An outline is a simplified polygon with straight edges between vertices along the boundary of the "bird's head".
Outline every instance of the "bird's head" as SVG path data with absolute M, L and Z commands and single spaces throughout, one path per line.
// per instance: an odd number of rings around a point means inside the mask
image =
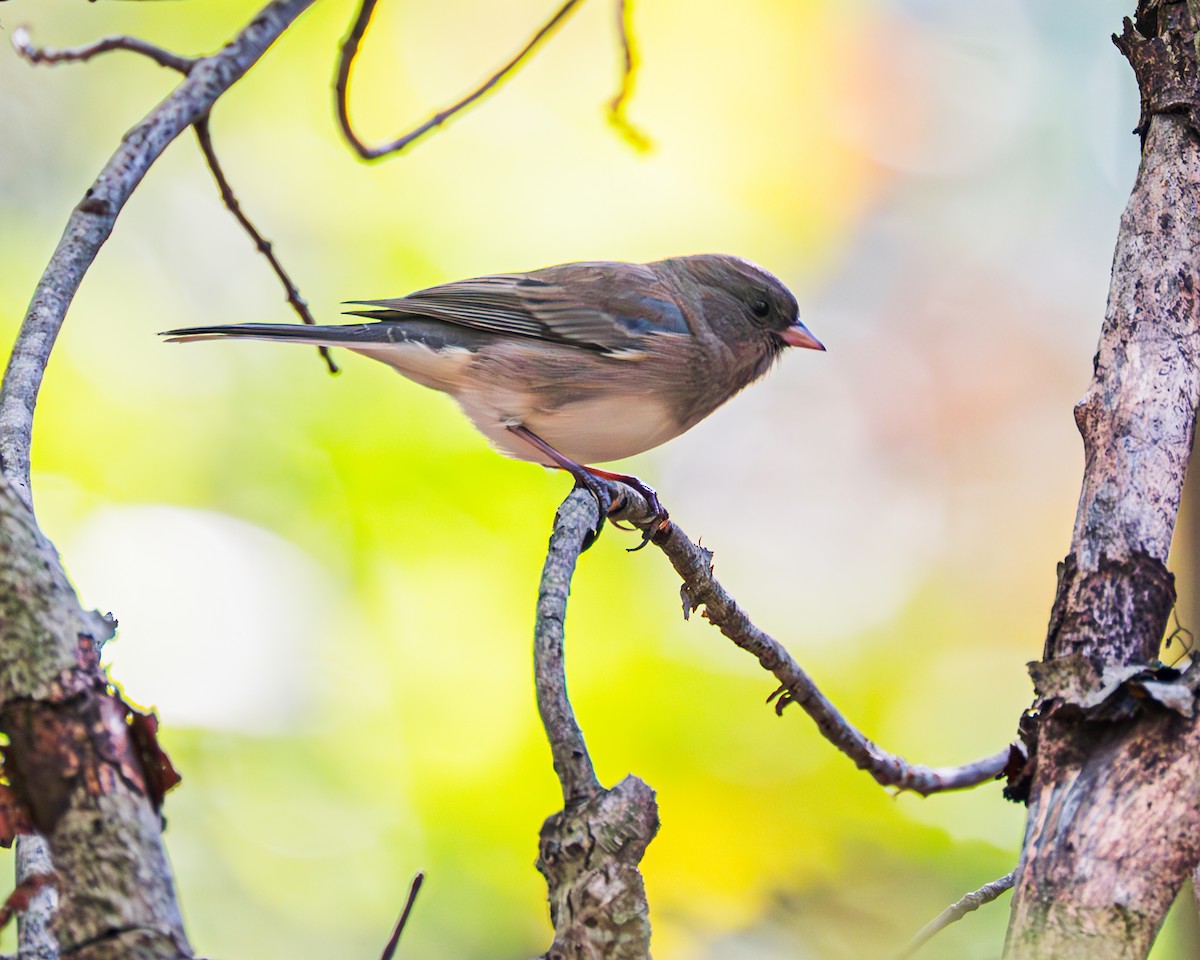
M 762 341 L 772 348 L 772 355 L 787 346 L 824 351 L 826 347 L 799 321 L 797 300 L 777 277 L 751 261 L 728 255 L 696 255 L 662 262 L 700 298 L 705 319 L 714 333 L 730 344 L 749 341 Z

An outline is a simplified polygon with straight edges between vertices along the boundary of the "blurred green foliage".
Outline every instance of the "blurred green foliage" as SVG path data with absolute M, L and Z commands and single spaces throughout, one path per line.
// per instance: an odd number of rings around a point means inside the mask
M 392 296 L 447 279 L 577 259 L 642 259 L 704 251 L 734 252 L 760 261 L 789 281 L 829 355 L 799 357 L 688 436 L 630 465 L 660 489 L 676 520 L 716 552 L 718 572 L 760 624 L 782 639 L 867 735 L 920 763 L 967 762 L 1006 743 L 1031 693 L 1023 664 L 1039 655 L 1057 560 L 1067 547 L 1081 460 L 1069 410 L 1089 374 L 1116 220 L 1136 163 L 1136 92 L 1109 40 L 1126 3 L 756 0 L 741 4 L 640 0 L 634 16 L 644 66 L 628 115 L 654 142 L 643 154 L 616 137 L 602 114 L 619 76 L 612 5 L 589 2 L 511 83 L 405 155 L 372 166 L 356 163 L 334 132 L 330 96 L 334 52 L 353 7 L 333 1 L 316 5 L 213 111 L 214 142 L 246 212 L 272 240 L 320 319 L 332 320 L 346 298 Z M 37 511 L 88 603 L 116 612 L 123 626 L 107 657 L 131 698 L 156 705 L 183 785 L 167 799 L 168 842 L 193 943 L 204 956 L 377 956 L 418 867 L 429 876 L 401 950 L 405 956 L 504 957 L 539 954 L 550 938 L 542 881 L 533 868 L 538 826 L 560 801 L 533 702 L 529 646 L 540 561 L 564 477 L 494 455 L 449 402 L 353 356 L 331 380 L 313 351 L 255 344 L 163 346 L 155 330 L 216 321 L 292 321 L 275 280 L 221 205 L 194 144 L 182 137 L 147 177 L 85 282 L 51 363 L 34 432 Z M 567 628 L 570 691 L 604 782 L 634 771 L 657 790 L 664 827 L 644 861 L 658 958 L 885 958 L 950 901 L 1013 867 L 1023 816 L 991 787 L 934 800 L 889 796 L 826 745 L 795 709 L 779 720 L 763 702 L 773 683 L 699 619 L 681 620 L 675 577 L 655 550 L 627 555 L 628 538 L 611 529 L 579 565 Z M 68 212 L 125 131 L 173 86 L 173 75 L 126 53 L 78 66 L 33 69 L 0 52 L 0 323 L 9 339 Z M 368 140 L 388 138 L 456 98 L 502 63 L 552 10 L 543 0 L 382 4 L 352 81 L 352 113 Z M 126 31 L 188 54 L 215 49 L 251 14 L 256 2 L 135 4 L 13 0 L 0 11 L 0 29 L 27 21 L 37 42 L 59 46 Z M 925 951 L 931 959 L 997 957 L 1007 914 L 998 904 L 959 923 Z M 1195 923 L 1171 922 L 1156 960 L 1196 955 Z

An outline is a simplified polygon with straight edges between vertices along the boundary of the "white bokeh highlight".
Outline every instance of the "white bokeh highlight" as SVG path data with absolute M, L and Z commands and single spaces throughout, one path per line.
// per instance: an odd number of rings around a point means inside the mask
M 321 568 L 298 548 L 268 531 L 222 514 L 172 506 L 105 506 L 90 513 L 60 545 L 84 604 L 114 614 L 119 622 L 117 635 L 103 651 L 112 677 L 133 701 L 156 708 L 164 721 L 176 727 L 191 726 L 268 733 L 298 726 L 312 687 L 312 652 L 333 627 L 334 594 Z

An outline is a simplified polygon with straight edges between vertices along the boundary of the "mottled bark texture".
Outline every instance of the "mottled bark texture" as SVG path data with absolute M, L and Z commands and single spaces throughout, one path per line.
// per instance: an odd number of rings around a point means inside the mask
M 33 414 L 46 365 L 69 305 L 122 208 L 151 165 L 175 137 L 208 114 L 216 100 L 251 67 L 313 0 L 274 0 L 218 53 L 190 64 L 180 86 L 126 135 L 73 213 L 32 298 L 0 388 L 0 692 L 0 730 L 8 740 L 3 750 L 4 789 L 0 789 L 0 840 L 35 833 L 45 839 L 48 861 L 39 842 L 21 855 L 21 879 L 33 905 L 19 931 L 21 958 L 69 955 L 79 960 L 191 957 L 162 840 L 158 804 L 175 775 L 156 745 L 153 719 L 131 710 L 108 683 L 99 663 L 100 646 L 112 633 L 111 621 L 81 609 L 52 545 L 41 534 L 33 514 L 29 483 L 29 458 Z
M 649 956 L 650 928 L 646 896 L 638 865 L 659 824 L 653 790 L 635 776 L 628 776 L 610 790 L 598 783 L 579 727 L 567 697 L 564 654 L 564 623 L 571 579 L 583 544 L 600 522 L 597 500 L 585 490 L 575 489 L 558 509 L 540 584 L 534 646 L 535 680 L 538 702 L 564 798 L 564 810 L 547 818 L 541 831 L 537 867 L 546 878 L 555 941 L 544 956 L 548 960 L 646 960 Z
M 1158 650 L 1174 599 L 1173 579 L 1165 567 L 1193 439 L 1196 406 L 1200 400 L 1200 313 L 1197 300 L 1197 253 L 1200 248 L 1200 140 L 1196 129 L 1197 79 L 1195 36 L 1190 3 L 1144 0 L 1116 43 L 1133 64 L 1142 95 L 1142 164 L 1119 228 L 1108 305 L 1091 384 L 1075 411 L 1087 462 L 1070 553 L 1062 566 L 1042 663 L 1033 670 L 1039 699 L 1025 726 L 1031 762 L 1010 789 L 1016 798 L 1028 797 L 1028 817 L 1005 954 L 1010 960 L 1145 957 L 1171 903 L 1200 856 L 1200 729 L 1195 712 L 1195 670 L 1181 678 L 1157 665 Z
M 85 958 L 190 956 L 160 835 L 161 824 L 148 781 L 153 777 L 131 736 L 128 711 L 109 687 L 99 664 L 99 645 L 113 633 L 110 621 L 81 609 L 53 549 L 10 484 L 0 481 L 0 729 L 9 739 L 4 751 L 4 773 L 12 788 L 5 802 L 5 833 L 35 829 L 48 843 L 59 902 L 51 930 L 59 952 Z

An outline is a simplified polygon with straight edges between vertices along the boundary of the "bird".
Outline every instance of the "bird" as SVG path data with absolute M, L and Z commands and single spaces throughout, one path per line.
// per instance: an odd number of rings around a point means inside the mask
M 631 475 L 609 472 L 594 465 L 642 453 L 679 436 L 770 370 L 785 348 L 826 349 L 800 320 L 797 299 L 777 277 L 751 261 L 731 255 L 700 254 L 642 263 L 607 261 L 572 262 L 525 272 L 494 274 L 446 283 L 392 299 L 346 301 L 346 314 L 368 321 L 336 325 L 250 323 L 187 327 L 162 332 L 172 342 L 224 339 L 279 341 L 344 348 L 385 363 L 415 383 L 450 394 L 479 431 L 504 455 L 566 470 L 595 495 L 600 507 L 599 528 L 612 505 L 604 479 L 624 482 L 645 497 L 657 522 L 645 527 L 642 547 L 669 518 L 653 488 Z

